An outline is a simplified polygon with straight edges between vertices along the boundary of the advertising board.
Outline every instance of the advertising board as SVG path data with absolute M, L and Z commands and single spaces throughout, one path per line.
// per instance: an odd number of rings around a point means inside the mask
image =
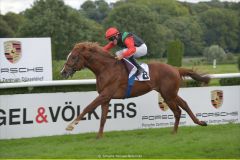
M 188 104 L 190 108 L 195 115 L 199 120 L 207 122 L 207 124 L 220 124 L 240 122 L 240 116 L 239 118 L 240 108 L 240 86 L 228 86 L 224 87 L 204 87 L 186 88 L 182 88 L 179 90 L 179 94 Z M 174 122 L 174 116 L 172 112 L 169 108 L 164 102 L 161 96 L 158 95 L 158 101 L 160 104 L 160 113 L 159 108 L 155 107 L 151 107 L 147 110 L 144 108 L 140 108 L 144 110 L 140 113 L 145 113 L 142 117 L 142 128 L 151 128 L 166 127 L 173 126 Z M 194 123 L 186 112 L 182 110 L 180 122 L 180 126 L 184 126 L 195 125 Z
M 74 130 L 70 132 L 65 130 L 66 126 L 93 100 L 98 96 L 97 92 L 94 91 L 90 92 L 80 92 L 58 93 L 27 94 L 7 95 L 0 96 L 0 139 L 5 139 L 29 137 L 48 136 L 54 135 L 73 134 L 92 132 L 97 132 L 99 128 L 101 113 L 101 107 L 98 107 L 94 112 L 87 114 L 75 128 Z M 109 110 L 107 120 L 105 127 L 105 131 L 122 130 L 129 130 L 147 128 L 156 128 L 173 126 L 174 122 L 174 116 L 171 110 L 166 106 L 162 106 L 163 102 L 156 91 L 151 92 L 139 97 L 122 100 L 116 99 L 110 101 Z M 235 123 L 240 123 L 240 86 L 229 86 L 225 87 L 210 87 L 188 88 L 180 88 L 179 95 L 186 100 L 195 115 L 198 119 L 206 121 L 209 124 L 223 124 L 232 122 Z M 185 111 L 182 111 L 180 126 L 195 125 Z M 159 101 L 161 105 L 159 106 Z
M 41 81 L 52 80 L 52 69 L 51 46 L 51 38 L 0 38 L 0 82 L 5 83 L 19 82 L 36 81 Z

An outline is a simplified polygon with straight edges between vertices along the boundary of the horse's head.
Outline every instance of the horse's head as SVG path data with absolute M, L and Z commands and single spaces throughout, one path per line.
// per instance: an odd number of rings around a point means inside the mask
M 110 55 L 105 53 L 105 52 L 102 48 L 98 43 L 88 42 L 84 42 L 76 44 L 72 51 L 69 54 L 67 58 L 67 62 L 65 63 L 63 68 L 61 72 L 61 74 L 64 78 L 68 78 L 68 77 L 73 75 L 75 72 L 80 70 L 85 67 L 86 67 L 93 71 L 94 72 L 99 72 L 96 70 L 98 70 L 103 67 L 101 66 L 104 64 L 110 63 L 110 61 L 115 63 L 116 61 L 114 57 Z M 102 62 L 103 63 L 98 63 L 98 62 Z
M 62 68 L 61 73 L 62 77 L 67 78 L 69 78 L 71 76 L 77 71 L 81 70 L 84 66 L 84 59 L 82 55 L 80 53 L 78 48 L 73 48 L 73 49 L 69 54 L 67 58 L 67 60 L 63 67 L 63 70 Z

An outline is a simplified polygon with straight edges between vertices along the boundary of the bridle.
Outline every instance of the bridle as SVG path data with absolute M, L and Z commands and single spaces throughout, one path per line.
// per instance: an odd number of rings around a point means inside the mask
M 79 59 L 79 55 L 75 57 L 77 58 L 75 59 L 73 64 L 71 65 L 70 65 L 66 62 L 64 65 L 70 68 L 75 72 L 77 71 L 77 68 L 76 67 L 78 62 L 80 58 Z

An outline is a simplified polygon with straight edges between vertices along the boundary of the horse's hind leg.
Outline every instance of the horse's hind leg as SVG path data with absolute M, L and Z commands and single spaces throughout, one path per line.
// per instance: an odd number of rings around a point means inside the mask
M 173 131 L 173 133 L 177 133 L 178 127 L 180 120 L 181 114 L 181 110 L 176 103 L 176 101 L 174 100 L 170 100 L 172 101 L 166 101 L 166 103 L 167 103 L 169 107 L 172 111 L 174 113 L 175 121 Z
M 193 113 L 189 107 L 186 101 L 185 101 L 179 96 L 177 96 L 177 103 L 182 109 L 186 111 L 193 121 L 194 123 L 202 126 L 207 126 L 207 123 L 203 121 L 199 121 Z

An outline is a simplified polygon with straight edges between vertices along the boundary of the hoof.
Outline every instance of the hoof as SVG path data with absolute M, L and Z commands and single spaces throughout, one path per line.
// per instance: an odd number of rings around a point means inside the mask
M 102 136 L 97 136 L 96 139 L 102 139 Z
M 200 121 L 200 125 L 203 126 L 207 126 L 207 123 L 204 121 Z
M 68 131 L 72 131 L 74 128 L 74 126 L 72 125 L 68 125 L 66 129 Z
M 96 139 L 98 139 L 98 140 L 103 138 L 103 136 L 101 135 L 97 135 Z
M 79 123 L 80 122 L 76 120 L 74 121 L 67 126 L 66 130 L 69 131 L 71 131 L 75 128 L 73 127 Z
M 76 126 L 79 122 L 80 121 L 74 121 L 74 123 Z

